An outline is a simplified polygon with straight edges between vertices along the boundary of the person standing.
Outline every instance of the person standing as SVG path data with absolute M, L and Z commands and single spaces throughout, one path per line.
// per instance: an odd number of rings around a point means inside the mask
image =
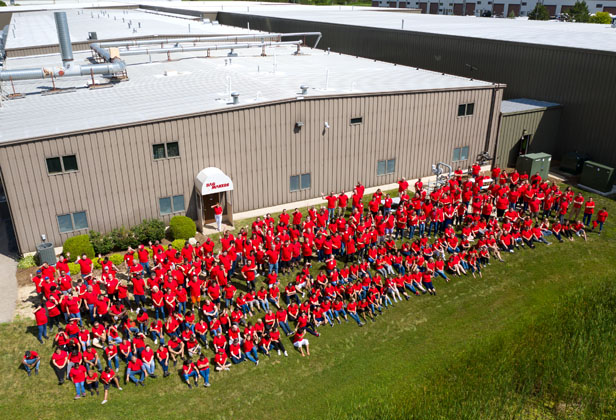
M 222 224 L 222 220 L 223 208 L 220 204 L 221 203 L 217 203 L 210 208 L 214 209 L 215 220 L 217 228 L 217 231 L 221 231 Z
M 76 393 L 75 400 L 86 396 L 85 389 L 85 382 L 87 373 L 86 369 L 84 365 L 80 363 L 75 363 L 72 367 L 69 374 L 71 381 L 75 384 Z
M 37 337 L 40 343 L 43 344 L 42 338 L 48 339 L 47 332 L 48 318 L 46 309 L 44 305 L 40 303 L 33 312 L 34 314 L 37 325 L 38 332 Z
M 583 223 L 586 227 L 590 224 L 592 216 L 594 213 L 595 203 L 592 197 L 589 197 L 585 204 L 584 210 Z
M 603 228 L 603 226 L 607 219 L 608 215 L 607 209 L 604 206 L 597 214 L 597 216 L 595 222 L 593 222 L 593 226 L 591 230 L 594 230 L 597 225 L 599 226 L 599 235 L 600 235 Z
M 29 377 L 31 374 L 32 369 L 36 370 L 35 371 L 35 375 L 38 375 L 39 371 L 40 361 L 40 357 L 36 351 L 26 351 L 23 358 L 22 363 Z
M 68 357 L 68 353 L 59 347 L 57 347 L 55 351 L 52 355 L 51 364 L 57 377 L 59 382 L 58 385 L 62 385 L 64 382 L 66 377 L 67 371 Z

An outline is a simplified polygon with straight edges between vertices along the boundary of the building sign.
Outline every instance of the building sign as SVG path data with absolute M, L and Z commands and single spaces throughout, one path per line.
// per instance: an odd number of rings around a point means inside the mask
M 203 195 L 233 190 L 233 182 L 226 174 L 219 169 L 214 167 L 208 167 L 199 172 L 195 179 L 195 187 L 200 194 Z

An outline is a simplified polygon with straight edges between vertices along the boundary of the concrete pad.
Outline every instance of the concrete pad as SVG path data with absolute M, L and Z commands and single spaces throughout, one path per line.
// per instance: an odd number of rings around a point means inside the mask
M 17 280 L 16 276 L 17 262 L 13 259 L 5 255 L 0 254 L 0 290 L 3 290 L 0 294 L 0 323 L 12 322 L 16 306 L 18 288 L 17 287 Z

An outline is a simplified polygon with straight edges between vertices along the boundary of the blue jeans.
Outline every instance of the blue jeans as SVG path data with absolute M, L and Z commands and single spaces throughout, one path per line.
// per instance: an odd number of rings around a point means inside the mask
M 258 360 L 258 355 L 256 346 L 252 348 L 253 349 L 249 352 L 246 352 L 244 353 L 247 359 L 256 364 L 256 363 Z
M 419 224 L 419 235 L 420 237 L 424 234 L 425 230 L 425 223 L 421 223 L 423 224 Z
M 193 370 L 191 373 L 187 374 L 184 373 L 183 376 L 186 382 L 189 382 L 190 377 L 194 378 L 195 381 L 197 381 L 199 376 L 196 370 Z
M 414 235 L 416 228 L 416 226 L 410 226 L 409 228 L 408 239 L 411 239 Z
M 583 219 L 583 223 L 584 225 L 588 225 L 591 222 L 592 214 L 590 214 L 584 213 Z
M 269 273 L 273 273 L 271 272 L 275 271 L 277 275 L 278 273 L 279 267 L 279 263 L 277 262 L 274 264 L 269 263 Z
M 291 330 L 287 322 L 285 321 L 281 321 L 283 322 L 279 322 L 279 324 L 285 334 L 290 335 L 292 331 Z
M 155 307 L 155 316 L 157 321 L 159 318 L 159 313 L 163 320 L 164 319 L 166 318 L 164 308 L 164 306 L 160 306 L 162 307 Z
M 77 396 L 81 395 L 85 395 L 85 392 L 84 381 L 80 382 L 78 382 L 73 385 L 75 385 L 76 393 Z
M 159 363 L 164 373 L 167 373 L 168 371 L 168 365 L 167 361 L 160 361 L 159 359 Z
M 353 319 L 360 325 L 362 324 L 359 317 L 356 313 L 348 312 L 349 316 Z
M 335 210 L 334 208 L 328 208 L 328 222 L 330 221 L 334 218 L 334 214 Z
M 145 307 L 146 303 L 146 300 L 145 295 L 134 295 L 134 300 L 136 305 L 138 306 Z
M 203 378 L 205 384 L 209 384 L 209 381 L 210 369 L 208 368 L 204 370 L 200 370 L 199 373 Z
M 136 371 L 130 370 L 132 369 L 127 369 L 128 375 L 130 379 L 131 380 L 136 383 L 141 382 L 145 379 L 145 375 L 143 371 L 142 370 Z
M 45 337 L 47 337 L 47 324 L 37 326 L 38 330 L 37 336 L 38 340 L 42 342 L 42 338 Z
M 186 302 L 177 302 L 177 310 L 182 314 L 184 314 L 186 311 Z
M 155 373 L 155 363 L 153 358 L 150 362 L 150 363 L 143 362 L 143 366 L 144 366 L 148 374 L 151 375 Z
M 268 312 L 270 308 L 269 306 L 269 302 L 266 300 L 261 300 L 263 301 L 259 301 L 259 303 L 264 312 Z
M 142 267 L 147 276 L 149 276 L 151 271 L 149 266 L 149 262 L 143 262 L 139 264 L 142 266 Z
M 233 364 L 238 364 L 244 361 L 244 356 L 243 354 L 239 354 L 241 355 L 237 357 L 233 355 L 231 355 L 231 360 Z
M 341 310 L 334 310 L 334 313 L 335 317 L 339 318 L 339 316 L 341 313 L 343 317 L 346 316 L 346 311 L 343 309 L 339 309 Z
M 164 335 L 162 335 L 155 331 L 151 331 L 151 336 L 154 341 L 157 339 L 159 340 L 161 345 L 164 345 L 165 343 Z
M 435 270 L 434 275 L 435 278 L 439 276 L 440 276 L 444 279 L 447 280 L 447 276 L 445 274 L 443 270 Z
M 70 313 L 69 316 L 72 320 L 74 318 L 79 319 L 79 326 L 82 327 L 82 321 L 81 316 L 79 312 L 75 313 Z
M 25 362 L 24 367 L 26 371 L 26 372 L 30 373 L 31 371 L 31 369 L 29 365 L 33 363 L 37 359 L 26 359 Z M 37 372 L 39 370 L 40 362 L 40 358 L 34 367 Z
M 110 358 L 107 359 L 107 363 L 108 367 L 112 368 L 112 361 L 116 371 L 118 371 L 119 367 L 119 362 L 118 357 L 116 354 L 114 357 Z

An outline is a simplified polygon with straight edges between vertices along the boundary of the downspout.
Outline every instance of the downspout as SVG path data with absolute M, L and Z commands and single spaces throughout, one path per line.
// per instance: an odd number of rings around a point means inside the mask
M 488 123 L 487 128 L 486 138 L 483 150 L 482 155 L 489 155 L 489 146 L 491 134 L 492 124 L 493 126 L 494 109 L 496 98 L 496 93 L 498 88 L 497 86 L 492 89 L 492 94 L 489 119 Z

